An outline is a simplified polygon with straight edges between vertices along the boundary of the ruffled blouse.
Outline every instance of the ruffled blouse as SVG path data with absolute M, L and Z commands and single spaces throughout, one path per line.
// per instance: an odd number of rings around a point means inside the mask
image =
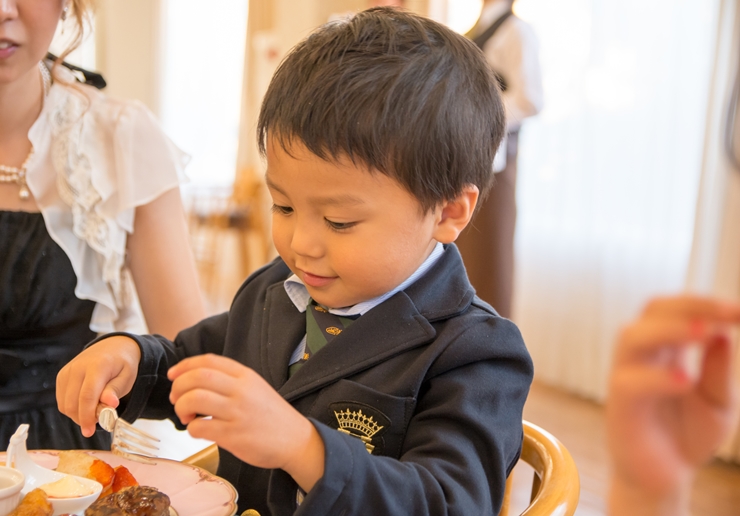
M 50 236 L 68 256 L 77 278 L 75 296 L 96 302 L 89 328 L 98 333 L 117 331 L 146 333 L 147 329 L 126 259 L 127 235 L 133 231 L 136 207 L 149 203 L 184 180 L 184 169 L 189 159 L 164 133 L 152 113 L 141 102 L 114 99 L 87 85 L 76 83 L 70 72 L 58 65 L 53 70 L 55 80 L 46 97 L 41 114 L 29 131 L 29 138 L 35 150 L 27 169 L 27 184 L 37 203 Z

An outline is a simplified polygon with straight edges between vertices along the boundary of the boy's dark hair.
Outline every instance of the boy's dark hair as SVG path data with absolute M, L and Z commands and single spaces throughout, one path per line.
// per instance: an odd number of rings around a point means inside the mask
M 265 155 L 268 136 L 289 153 L 292 142 L 300 142 L 320 158 L 331 161 L 344 157 L 394 178 L 418 199 L 424 212 L 459 195 L 467 184 L 476 185 L 484 195 L 493 179 L 492 162 L 505 128 L 505 116 L 496 80 L 482 53 L 473 43 L 440 24 L 426 18 L 393 8 L 373 8 L 359 13 L 348 20 L 324 25 L 295 47 L 277 69 L 263 101 L 258 124 L 258 143 L 261 154 Z

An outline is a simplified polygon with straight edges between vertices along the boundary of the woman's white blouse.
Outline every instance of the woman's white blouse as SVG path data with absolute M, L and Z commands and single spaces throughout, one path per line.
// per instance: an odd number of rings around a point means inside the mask
M 184 179 L 184 168 L 189 159 L 164 133 L 150 111 L 141 102 L 112 99 L 91 86 L 76 83 L 70 72 L 58 65 L 54 70 L 55 80 L 46 97 L 41 114 L 28 133 L 35 152 L 28 165 L 27 182 L 43 216 L 49 234 L 68 256 L 77 277 L 76 297 L 97 302 L 89 327 L 96 332 L 124 331 L 145 333 L 147 329 L 133 281 L 126 262 L 127 235 L 133 231 L 136 207 L 147 204 L 169 190 L 177 187 Z

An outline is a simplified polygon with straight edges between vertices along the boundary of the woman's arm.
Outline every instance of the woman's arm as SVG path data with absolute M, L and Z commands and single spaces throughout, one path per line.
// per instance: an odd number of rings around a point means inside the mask
M 198 281 L 179 189 L 174 188 L 147 204 L 136 208 L 134 231 L 128 238 L 129 265 L 150 334 L 161 334 L 171 340 L 183 329 L 191 326 L 206 317 Z

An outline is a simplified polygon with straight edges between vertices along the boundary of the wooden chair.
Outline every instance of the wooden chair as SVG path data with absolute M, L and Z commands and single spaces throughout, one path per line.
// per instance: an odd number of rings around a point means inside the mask
M 233 261 L 237 266 L 236 278 L 239 284 L 250 272 L 268 261 L 271 249 L 271 241 L 268 224 L 264 216 L 263 183 L 253 177 L 251 173 L 241 172 L 231 187 L 217 187 L 190 189 L 186 195 L 191 243 L 204 292 L 210 297 L 217 297 L 223 280 L 224 254 L 229 238 L 235 238 L 237 252 Z
M 573 516 L 578 503 L 580 490 L 579 476 L 574 461 L 565 447 L 551 434 L 531 423 L 523 421 L 524 437 L 523 446 L 520 459 L 530 465 L 535 471 L 530 504 L 521 516 Z M 214 444 L 187 458 L 183 462 L 195 465 L 215 474 L 218 464 L 218 447 Z M 509 516 L 509 506 L 512 484 L 512 474 L 507 481 L 503 505 L 499 516 Z
M 570 454 L 560 441 L 543 429 L 531 423 L 523 421 L 524 439 L 520 460 L 530 465 L 535 470 L 530 504 L 520 516 L 573 516 L 579 500 L 580 484 L 576 466 Z M 512 485 L 513 472 L 507 480 L 504 500 L 499 516 L 509 516 L 509 507 Z
M 213 444 L 200 451 L 184 459 L 182 462 L 197 466 L 215 475 L 218 467 L 219 459 L 218 449 L 216 444 Z

